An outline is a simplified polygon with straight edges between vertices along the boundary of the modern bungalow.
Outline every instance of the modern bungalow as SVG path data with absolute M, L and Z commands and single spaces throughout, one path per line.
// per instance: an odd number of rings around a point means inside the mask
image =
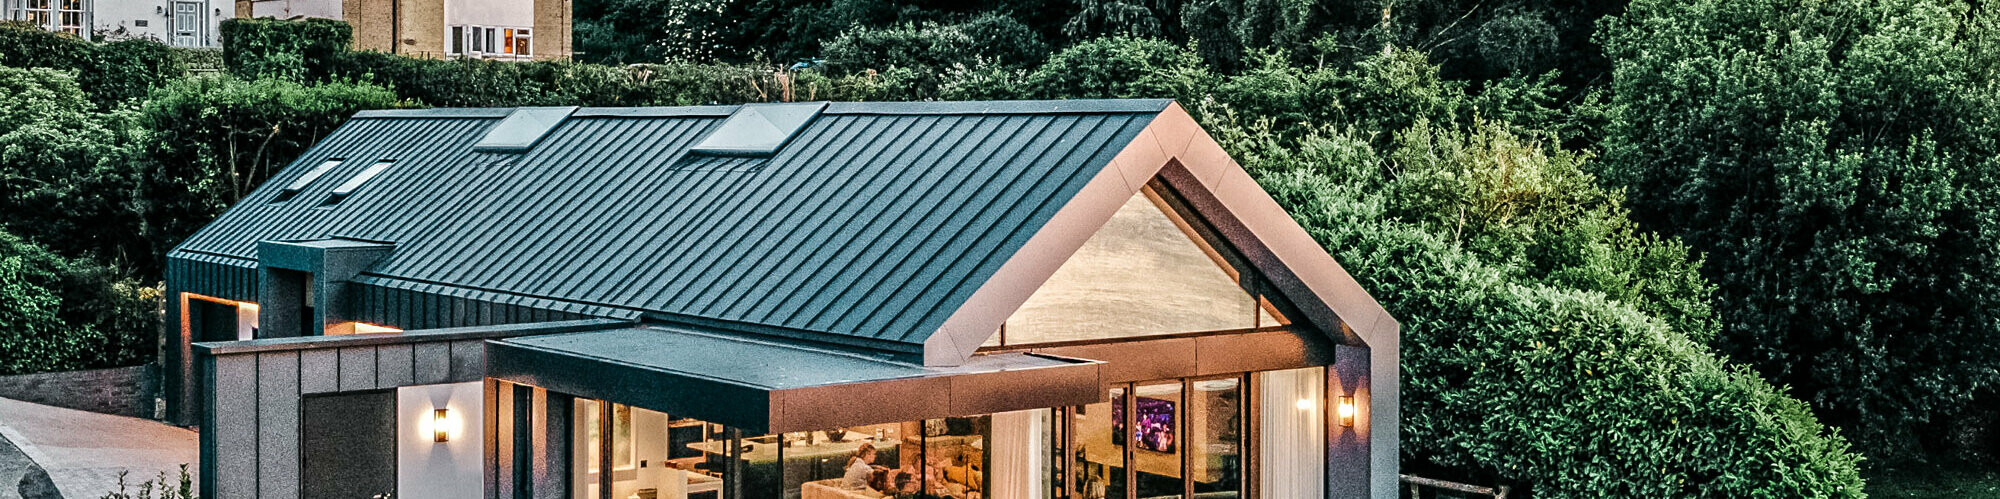
M 360 113 L 168 255 L 170 407 L 175 418 L 199 426 L 203 498 L 951 498 L 955 499 L 1395 497 L 1398 477 L 1398 324 L 1178 104 L 1163 99 L 1029 102 L 788 103 L 687 107 L 386 110 Z

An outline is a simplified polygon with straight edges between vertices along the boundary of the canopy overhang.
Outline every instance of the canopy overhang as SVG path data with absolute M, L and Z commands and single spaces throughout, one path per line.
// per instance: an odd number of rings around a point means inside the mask
M 932 367 L 890 360 L 888 356 L 782 339 L 756 338 L 681 325 L 647 324 L 629 328 L 492 340 L 487 343 L 487 373 L 491 378 L 539 387 L 574 396 L 605 400 L 726 425 L 755 435 L 1094 403 L 1104 400 L 1099 374 L 1101 362 L 1028 352 L 981 354 L 958 366 Z

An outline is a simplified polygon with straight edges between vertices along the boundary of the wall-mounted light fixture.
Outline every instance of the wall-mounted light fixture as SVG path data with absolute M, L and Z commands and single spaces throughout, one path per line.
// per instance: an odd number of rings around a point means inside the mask
M 440 443 L 448 442 L 449 436 L 449 413 L 447 409 L 443 408 L 439 408 L 434 411 L 433 433 L 434 431 L 434 441 Z
M 1354 425 L 1356 410 L 1354 398 L 1350 396 L 1339 397 L 1337 408 L 1337 414 L 1340 424 L 1345 427 L 1351 427 Z

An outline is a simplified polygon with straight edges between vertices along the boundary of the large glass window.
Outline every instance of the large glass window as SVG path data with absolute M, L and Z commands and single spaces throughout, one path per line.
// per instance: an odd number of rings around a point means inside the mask
M 1129 455 L 1134 463 L 1134 485 L 1138 497 L 1153 499 L 1179 498 L 1183 496 L 1183 453 L 1186 447 L 1181 440 L 1183 423 L 1186 415 L 1183 410 L 1181 381 L 1163 383 L 1143 384 L 1136 386 L 1130 409 L 1122 401 L 1114 403 L 1114 418 L 1122 419 L 1118 425 L 1129 429 L 1117 435 L 1130 435 L 1122 442 L 1131 448 Z
M 707 499 L 769 498 L 830 499 L 925 497 L 943 499 L 1090 499 L 1241 498 L 1251 488 L 1264 498 L 1319 497 L 1325 491 L 1326 372 L 1323 367 L 1230 376 L 1153 381 L 1110 387 L 1105 402 L 1061 409 L 1046 409 L 835 428 L 749 437 L 722 426 L 633 407 L 578 399 L 572 429 L 572 498 Z
M 1006 320 L 1001 331 L 986 342 L 987 346 L 1035 344 L 1162 334 L 1238 330 L 1287 324 L 1275 308 L 1251 292 L 1256 285 L 1238 269 L 1233 251 L 1212 243 L 1204 223 L 1181 214 L 1180 203 L 1164 186 L 1152 185 L 1132 197 Z
M 1244 409 L 1240 377 L 1191 381 L 1188 397 L 1188 454 L 1187 466 L 1191 489 L 1198 498 L 1229 498 L 1240 497 L 1242 486 L 1242 463 L 1241 446 L 1243 431 Z
M 724 485 L 732 458 L 753 457 L 758 451 L 758 444 L 730 445 L 733 436 L 722 427 L 692 420 L 670 418 L 667 414 L 618 404 L 607 404 L 593 400 L 581 399 L 576 402 L 572 438 L 572 498 L 597 499 L 604 479 L 602 451 L 609 447 L 609 469 L 610 497 L 620 498 L 641 497 L 667 499 L 721 499 L 727 497 Z M 769 497 L 761 495 L 741 495 L 745 497 Z M 607 427 L 609 431 L 608 439 L 603 433 Z
M 1324 492 L 1326 456 L 1326 373 L 1323 367 L 1257 373 L 1259 423 L 1258 458 L 1259 468 L 1259 489 L 1261 497 L 1322 497 Z
M 1111 388 L 1108 402 L 1076 407 L 1071 413 L 1071 453 L 1073 460 L 1072 495 L 1080 499 L 1125 498 L 1125 463 L 1122 439 L 1122 411 L 1114 411 L 1114 403 L 1121 405 L 1127 391 L 1123 388 Z

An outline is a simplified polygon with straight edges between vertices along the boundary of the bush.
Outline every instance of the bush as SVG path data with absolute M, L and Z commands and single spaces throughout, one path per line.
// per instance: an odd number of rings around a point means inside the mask
M 25 21 L 0 21 L 0 65 L 22 68 L 37 67 L 75 70 L 80 66 L 79 62 L 86 58 L 91 49 L 90 42 L 69 34 L 55 33 Z
M 1455 83 L 1427 76 L 1436 71 L 1420 58 L 1392 52 L 1351 69 L 1303 71 L 1271 65 L 1225 84 L 1262 111 L 1239 115 L 1229 101 L 1206 104 L 1208 129 L 1402 324 L 1403 467 L 1414 474 L 1511 485 L 1535 497 L 1859 497 L 1858 459 L 1836 433 L 1819 424 L 1805 406 L 1740 367 L 1731 367 L 1703 347 L 1716 328 L 1707 305 L 1714 290 L 1697 272 L 1701 262 L 1675 241 L 1642 234 L 1627 220 L 1619 193 L 1596 186 L 1587 155 L 1542 142 L 1547 135 L 1481 119 L 1484 98 Z M 1509 98 L 1517 110 L 1536 98 Z M 1285 123 L 1260 116 L 1302 117 Z M 1345 114 L 1368 106 L 1369 114 Z
M 150 361 L 156 352 L 159 330 L 160 290 L 156 287 L 142 287 L 109 267 L 67 259 L 0 229 L 0 375 L 135 365 Z
M 883 28 L 860 27 L 846 31 L 826 42 L 822 52 L 829 68 L 841 73 L 853 73 L 871 69 L 880 71 L 897 67 L 934 74 L 955 65 L 978 67 L 992 66 L 1023 67 L 1039 62 L 1047 53 L 1047 44 L 1031 29 L 1010 17 L 989 13 L 959 24 L 922 23 Z
M 48 68 L 73 72 L 80 87 L 99 109 L 108 109 L 143 98 L 152 90 L 186 75 L 186 65 L 165 44 L 149 39 L 129 39 L 100 44 L 94 44 L 71 35 L 50 32 L 30 24 L 14 21 L 0 22 L 0 65 L 21 68 Z
M 1630 305 L 1598 293 L 1516 281 L 1510 269 L 1486 263 L 1426 229 L 1396 221 L 1384 196 L 1303 169 L 1265 176 L 1262 183 L 1395 315 L 1403 320 L 1403 452 L 1409 472 L 1515 485 L 1539 497 L 1862 497 L 1857 461 L 1842 439 L 1817 423 L 1805 407 L 1742 369 L 1727 367 L 1692 340 Z
M 141 268 L 151 274 L 160 270 L 159 256 L 241 198 L 360 110 L 391 108 L 398 104 L 391 92 L 373 85 L 340 83 L 305 85 L 273 79 L 246 81 L 225 77 L 205 77 L 186 80 L 161 92 L 144 106 L 138 120 L 148 137 L 143 146 L 144 163 L 139 187 L 140 197 L 146 200 L 145 216 L 153 261 Z
M 186 76 L 188 72 L 186 63 L 180 58 L 175 50 L 160 42 L 148 39 L 128 39 L 96 45 L 90 52 L 88 59 L 77 75 L 78 84 L 89 93 L 94 101 L 104 108 L 143 100 L 152 90 L 163 87 Z
M 1044 98 L 1175 98 L 1188 103 L 1199 102 L 1213 79 L 1197 55 L 1171 43 L 1154 39 L 1110 37 L 1083 42 L 1054 54 L 1049 61 L 1028 75 L 1026 82 L 1028 93 Z
M 273 78 L 296 82 L 320 81 L 330 74 L 327 65 L 336 61 L 338 56 L 348 51 L 353 40 L 352 27 L 343 21 L 314 18 L 283 20 L 267 18 L 236 18 L 223 21 L 219 29 L 224 42 L 222 58 L 229 73 L 241 79 Z

